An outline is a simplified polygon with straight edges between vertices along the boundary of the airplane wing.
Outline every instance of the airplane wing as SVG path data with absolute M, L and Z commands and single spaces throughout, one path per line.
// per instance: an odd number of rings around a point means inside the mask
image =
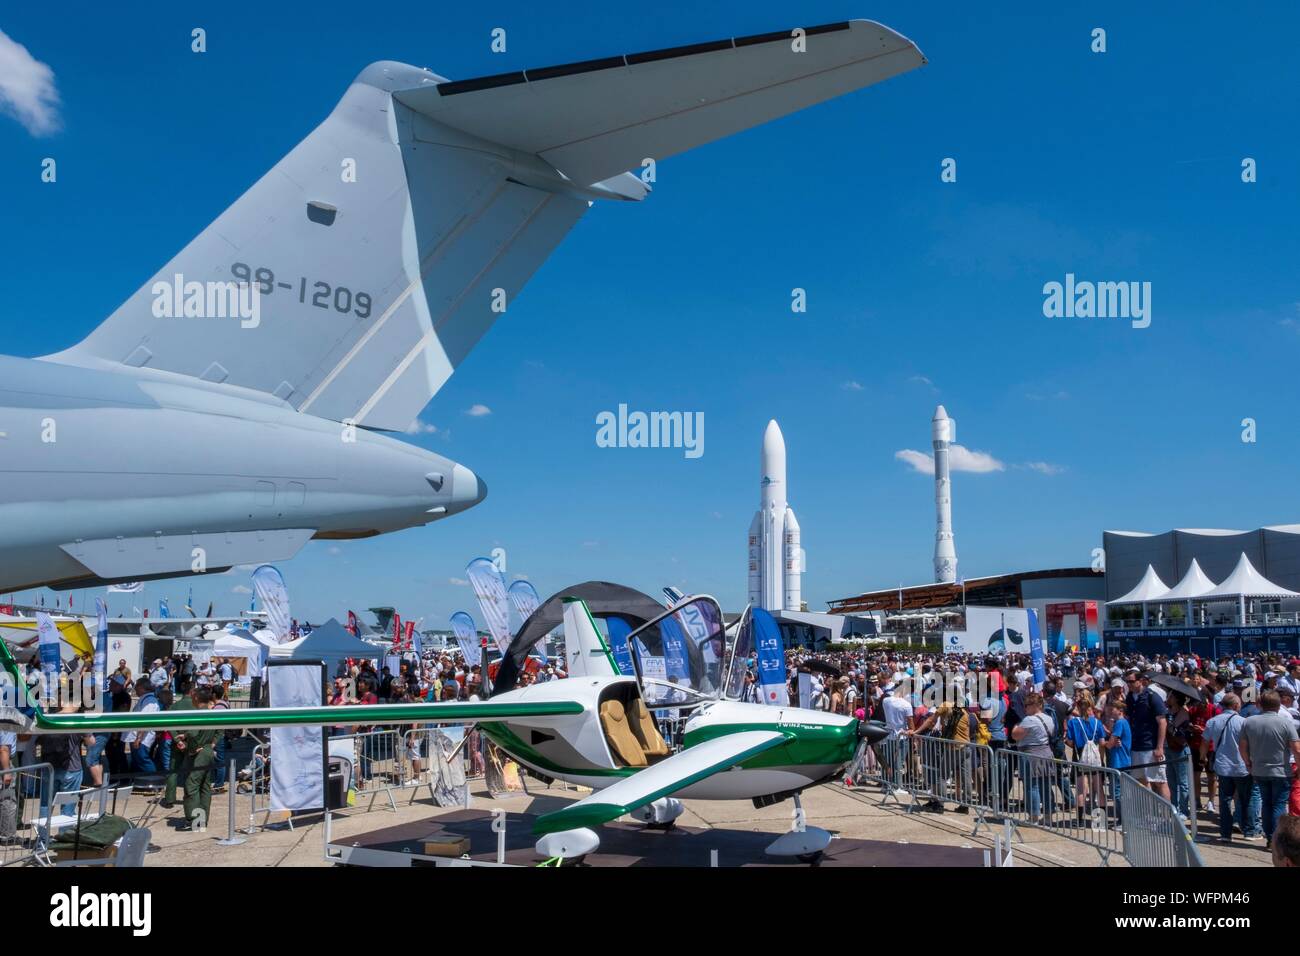
M 360 74 L 328 118 L 165 265 L 83 341 L 44 360 L 222 391 L 253 390 L 311 415 L 381 429 L 406 430 L 595 199 L 632 200 L 643 198 L 647 186 L 629 172 L 648 158 L 661 159 L 912 69 L 925 61 L 913 43 L 877 23 L 856 21 L 805 28 L 800 53 L 790 30 L 456 82 L 402 63 L 375 62 Z M 171 196 L 162 201 L 193 203 L 193 196 Z
M 489 702 L 443 703 L 270 708 L 229 710 L 176 710 L 145 713 L 112 713 L 46 714 L 38 708 L 32 720 L 35 732 L 81 733 L 90 734 L 145 730 L 245 729 L 291 725 L 315 725 L 473 723 L 506 719 L 582 714 L 583 706 L 576 702 L 494 704 Z
M 534 824 L 534 832 L 540 834 L 601 825 L 684 788 L 715 773 L 723 771 L 784 742 L 787 736 L 777 731 L 744 731 L 715 738 L 684 750 L 558 811 L 543 816 Z
M 914 43 L 878 22 L 860 20 L 804 27 L 800 52 L 793 29 L 440 84 L 395 94 L 396 98 L 420 113 L 455 129 L 541 157 L 577 184 L 595 184 L 639 166 L 645 158 L 660 160 L 919 67 L 926 60 Z

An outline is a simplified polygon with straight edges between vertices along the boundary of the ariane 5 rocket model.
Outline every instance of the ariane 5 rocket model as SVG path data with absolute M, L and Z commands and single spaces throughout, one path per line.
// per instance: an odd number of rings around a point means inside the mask
M 951 490 L 949 460 L 949 444 L 955 440 L 955 422 L 949 418 L 944 407 L 939 405 L 931 422 L 934 465 L 936 518 L 936 534 L 933 564 L 936 583 L 954 583 L 957 579 L 957 559 L 953 536 L 951 506 Z
M 773 419 L 767 425 L 763 439 L 761 459 L 761 506 L 751 522 L 748 537 L 749 565 L 749 603 L 769 611 L 802 610 L 801 577 L 805 569 L 805 556 L 800 544 L 800 528 L 786 497 L 786 451 L 782 431 Z

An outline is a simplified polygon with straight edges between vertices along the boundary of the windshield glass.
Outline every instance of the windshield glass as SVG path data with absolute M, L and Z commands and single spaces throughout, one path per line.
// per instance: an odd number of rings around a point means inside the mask
M 716 601 L 709 596 L 698 596 L 686 601 L 635 631 L 627 639 L 646 703 L 652 707 L 688 704 L 717 698 L 722 691 L 725 642 L 722 612 Z

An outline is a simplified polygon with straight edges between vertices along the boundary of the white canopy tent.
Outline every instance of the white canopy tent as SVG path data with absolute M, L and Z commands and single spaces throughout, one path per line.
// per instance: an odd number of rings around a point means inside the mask
M 262 677 L 266 661 L 270 653 L 269 648 L 245 634 L 222 631 L 215 633 L 215 641 L 213 651 L 214 656 L 226 658 L 243 658 L 248 662 L 244 675 L 250 678 Z
M 1165 595 L 1159 599 L 1160 603 L 1180 602 L 1185 604 L 1187 625 L 1193 624 L 1193 599 L 1201 597 L 1214 589 L 1216 584 L 1204 574 L 1197 561 L 1194 557 L 1187 571 L 1177 585 L 1167 591 Z
M 1142 617 L 1141 624 L 1144 628 L 1147 624 L 1147 606 L 1149 602 L 1158 601 L 1164 597 L 1170 589 L 1164 583 L 1151 565 L 1148 566 L 1142 578 L 1135 587 L 1126 594 L 1117 599 L 1107 602 L 1107 606 L 1134 605 L 1140 605 L 1142 610 Z
M 1222 583 L 1196 598 L 1203 601 L 1235 601 L 1238 608 L 1238 623 L 1243 624 L 1247 623 L 1247 601 L 1252 598 L 1271 598 L 1300 597 L 1300 593 L 1282 587 L 1271 582 L 1258 572 L 1243 551 L 1234 570 Z

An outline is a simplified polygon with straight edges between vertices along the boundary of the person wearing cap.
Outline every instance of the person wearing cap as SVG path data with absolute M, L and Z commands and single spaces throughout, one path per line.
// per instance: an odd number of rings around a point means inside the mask
M 167 670 L 163 667 L 163 663 L 162 659 L 155 659 L 152 664 L 148 679 L 152 689 L 156 693 L 165 687 L 169 682 L 169 676 Z
M 1205 729 L 1202 747 L 1205 754 L 1213 747 L 1215 772 L 1220 782 L 1219 793 L 1219 826 L 1221 839 L 1226 842 L 1232 838 L 1234 811 L 1244 839 L 1253 841 L 1261 838 L 1259 815 L 1253 806 L 1258 799 L 1255 785 L 1240 751 L 1240 740 L 1246 721 L 1239 713 L 1241 705 L 1240 699 L 1232 692 L 1224 696 L 1222 703 L 1223 712 L 1209 721 Z
M 1152 691 L 1137 669 L 1131 667 L 1126 674 L 1128 693 L 1125 699 L 1127 718 L 1132 731 L 1132 775 L 1166 800 L 1170 799 L 1165 763 L 1165 749 L 1167 726 L 1167 710 L 1164 700 Z

